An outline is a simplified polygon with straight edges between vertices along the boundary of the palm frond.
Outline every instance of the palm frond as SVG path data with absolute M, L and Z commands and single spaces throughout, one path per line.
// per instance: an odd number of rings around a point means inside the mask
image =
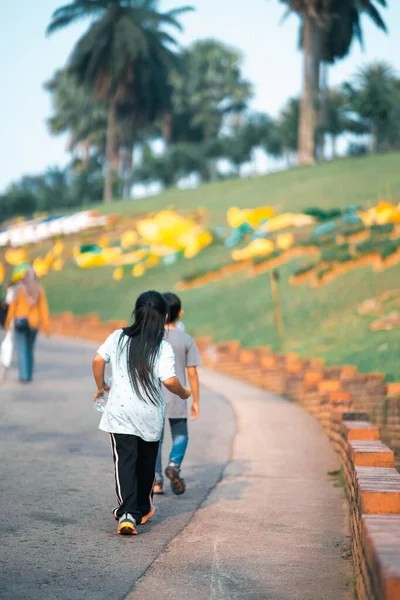
M 183 27 L 181 23 L 177 19 L 177 17 L 184 13 L 191 12 L 195 9 L 189 5 L 184 7 L 175 9 L 169 11 L 165 13 L 158 13 L 160 25 L 164 24 L 174 28 L 179 31 L 183 31 Z
M 77 21 L 95 16 L 101 15 L 107 8 L 107 2 L 100 0 L 76 0 L 70 4 L 62 6 L 55 11 L 52 16 L 51 21 L 46 30 L 46 34 L 49 35 Z
M 178 43 L 176 39 L 165 31 L 160 31 L 156 33 L 161 43 L 169 45 L 173 47 L 177 47 Z
M 369 3 L 369 6 L 364 9 L 364 12 L 367 14 L 377 27 L 385 32 L 387 32 L 387 28 L 385 23 L 382 18 L 379 12 L 372 3 Z
M 360 16 L 357 10 L 353 10 L 352 13 L 351 17 L 352 25 L 355 37 L 357 38 L 362 49 L 363 51 L 364 49 L 364 41 L 363 32 L 360 21 Z
M 292 10 L 289 8 L 287 8 L 279 21 L 279 26 L 283 25 L 288 19 L 291 15 L 292 14 Z
M 127 62 L 132 63 L 138 56 L 147 56 L 149 51 L 146 36 L 141 27 L 126 16 L 124 16 L 118 23 L 115 30 L 114 45 L 114 53 L 117 55 L 124 56 Z
M 183 14 L 185 14 L 189 12 L 194 12 L 195 8 L 194 7 L 190 5 L 185 5 L 187 6 L 184 6 L 169 10 L 165 14 L 174 19 L 175 19 Z
M 75 75 L 80 83 L 89 85 L 91 88 L 95 87 L 98 80 L 99 75 L 109 71 L 110 65 L 110 44 L 112 40 L 113 29 L 112 26 L 113 22 L 111 13 L 105 13 L 101 20 L 96 22 L 90 28 L 78 41 L 71 55 L 68 66 L 69 71 Z
M 131 6 L 135 8 L 143 8 L 147 10 L 155 12 L 158 8 L 159 4 L 159 0 L 130 0 L 131 2 Z

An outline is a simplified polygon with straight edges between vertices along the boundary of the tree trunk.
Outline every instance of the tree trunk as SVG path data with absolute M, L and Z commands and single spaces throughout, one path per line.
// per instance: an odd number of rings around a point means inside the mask
M 254 148 L 251 151 L 251 161 L 250 159 L 251 165 L 251 169 L 254 176 L 258 176 L 257 159 Z
M 213 182 L 217 181 L 218 179 L 217 159 L 213 158 L 209 160 L 209 167 L 210 181 Z
M 321 32 L 316 20 L 306 14 L 304 18 L 303 43 L 304 66 L 303 75 L 303 89 L 300 107 L 299 140 L 298 153 L 298 165 L 304 165 L 313 164 L 315 161 L 315 134 L 318 121 L 319 99 L 319 80 L 321 45 Z
M 208 183 L 212 180 L 208 161 L 206 159 L 203 164 L 199 167 L 198 172 L 202 183 Z
M 167 113 L 163 115 L 162 124 L 162 135 L 165 143 L 165 147 L 167 148 L 171 145 L 172 123 L 172 117 L 171 113 Z
M 89 167 L 90 157 L 90 152 L 91 146 L 89 141 L 85 140 L 82 145 L 83 153 L 83 157 L 82 164 L 84 169 L 86 169 Z
M 335 159 L 337 158 L 337 143 L 336 145 L 337 140 L 337 136 L 335 135 L 331 135 L 332 149 L 332 158 Z
M 108 113 L 108 122 L 107 133 L 106 148 L 105 173 L 104 190 L 103 199 L 104 203 L 112 202 L 114 173 L 113 166 L 115 162 L 115 149 L 116 127 L 116 111 L 117 101 L 115 95 L 110 99 Z
M 378 129 L 377 125 L 374 121 L 371 126 L 371 152 L 373 153 L 377 153 L 378 151 Z
M 320 92 L 319 96 L 320 100 L 318 119 L 318 124 L 320 128 L 327 122 L 327 104 L 328 82 L 328 71 L 329 67 L 327 62 L 321 62 L 320 69 Z M 316 152 L 317 160 L 324 160 L 325 158 L 326 137 L 324 132 L 320 130 L 317 137 L 317 148 Z
M 132 142 L 132 146 L 124 146 L 121 159 L 122 165 L 123 191 L 123 198 L 131 198 L 131 192 L 133 177 L 133 156 L 134 146 Z

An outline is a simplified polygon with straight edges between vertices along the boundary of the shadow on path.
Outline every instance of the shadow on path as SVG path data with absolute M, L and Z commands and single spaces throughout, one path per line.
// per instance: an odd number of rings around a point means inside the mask
M 191 439 L 184 473 L 188 484 L 187 493 L 180 497 L 173 496 L 168 489 L 166 497 L 156 500 L 157 512 L 154 518 L 141 528 L 141 535 L 127 539 L 116 535 L 116 526 L 110 511 L 116 506 L 112 460 L 108 436 L 98 430 L 99 415 L 92 407 L 93 386 L 90 370 L 93 347 L 83 344 L 64 343 L 57 340 L 39 342 L 37 380 L 29 386 L 22 386 L 17 382 L 14 368 L 8 381 L 1 388 L 0 417 L 3 454 L 7 459 L 0 462 L 0 476 L 2 491 L 0 519 L 0 565 L 1 577 L 0 598 L 6 600 L 115 600 L 124 598 L 167 545 L 187 525 L 195 511 L 218 481 L 228 460 L 235 428 L 233 412 L 225 401 L 206 391 L 203 396 L 201 419 L 191 426 Z M 167 434 L 165 448 L 167 454 L 170 442 Z

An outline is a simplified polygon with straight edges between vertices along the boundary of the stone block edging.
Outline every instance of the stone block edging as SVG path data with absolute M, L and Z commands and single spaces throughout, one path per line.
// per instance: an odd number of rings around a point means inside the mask
M 205 365 L 232 376 L 294 400 L 320 421 L 341 459 L 350 509 L 354 566 L 359 600 L 400 600 L 400 473 L 393 467 L 400 464 L 400 383 L 385 384 L 383 373 L 359 373 L 353 365 L 326 367 L 322 359 L 302 359 L 296 354 L 279 354 L 266 347 L 246 349 L 237 341 L 215 343 L 209 338 L 200 338 L 197 342 Z M 55 334 L 101 343 L 113 330 L 127 325 L 125 321 L 102 322 L 97 314 L 75 317 L 71 312 L 52 316 L 52 330 Z

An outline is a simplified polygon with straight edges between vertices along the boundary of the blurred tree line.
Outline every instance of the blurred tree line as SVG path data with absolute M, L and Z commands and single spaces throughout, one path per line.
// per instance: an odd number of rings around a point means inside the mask
M 71 161 L 66 169 L 52 168 L 42 175 L 22 177 L 0 196 L 0 220 L 19 215 L 30 215 L 36 212 L 86 206 L 119 197 L 130 197 L 133 183 L 150 184 L 156 182 L 167 188 L 194 174 L 203 182 L 241 174 L 242 165 L 254 162 L 254 150 L 260 148 L 268 155 L 281 160 L 289 167 L 298 164 L 304 116 L 304 96 L 289 99 L 276 118 L 249 110 L 253 88 L 242 72 L 242 57 L 239 51 L 213 39 L 201 40 L 180 51 L 170 29 L 181 29 L 180 16 L 192 9 L 186 6 L 161 14 L 156 0 L 76 0 L 54 12 L 47 32 L 52 33 L 81 18 L 91 17 L 91 26 L 77 42 L 65 67 L 57 71 L 45 85 L 52 98 L 53 111 L 48 123 L 51 134 L 67 136 Z M 400 82 L 390 65 L 377 63 L 363 67 L 350 81 L 334 89 L 324 88 L 319 97 L 318 120 L 312 128 L 313 150 L 318 161 L 337 156 L 337 139 L 346 132 L 362 138 L 348 145 L 348 154 L 391 151 L 400 148 Z M 338 40 L 334 33 L 330 51 L 339 53 Z M 301 40 L 304 33 L 305 13 L 301 13 Z

